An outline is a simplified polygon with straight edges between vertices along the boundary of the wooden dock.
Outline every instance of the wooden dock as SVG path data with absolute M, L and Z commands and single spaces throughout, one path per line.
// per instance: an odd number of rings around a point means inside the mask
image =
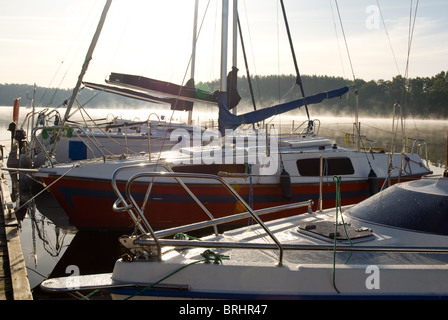
M 18 222 L 14 214 L 13 203 L 11 199 L 6 176 L 4 171 L 0 171 L 0 187 L 1 191 L 0 198 L 1 203 L 0 222 L 0 300 L 33 300 L 27 274 L 26 266 L 21 246 L 18 227 Z M 3 167 L 3 161 L 0 159 L 0 166 Z

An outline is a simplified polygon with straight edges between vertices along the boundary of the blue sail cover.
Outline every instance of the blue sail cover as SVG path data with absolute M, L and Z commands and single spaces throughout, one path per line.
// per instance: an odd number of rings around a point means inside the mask
M 326 99 L 329 99 L 341 96 L 349 91 L 350 87 L 343 87 L 338 89 L 295 100 L 270 107 L 254 111 L 241 115 L 235 115 L 230 112 L 227 107 L 227 96 L 225 92 L 221 92 L 218 100 L 219 114 L 218 124 L 220 132 L 224 135 L 225 129 L 235 129 L 241 125 L 246 124 L 252 124 L 260 122 L 272 116 L 284 113 L 302 107 L 303 105 L 307 105 L 319 103 Z

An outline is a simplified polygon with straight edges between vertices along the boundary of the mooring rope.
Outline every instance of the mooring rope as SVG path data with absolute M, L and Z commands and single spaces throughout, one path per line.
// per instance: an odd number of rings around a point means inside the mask
M 336 247 L 338 231 L 338 218 L 339 210 L 341 213 L 341 218 L 344 231 L 347 239 L 352 247 L 353 244 L 351 240 L 346 229 L 346 225 L 342 215 L 341 200 L 341 194 L 340 190 L 341 176 L 333 176 L 333 180 L 336 184 L 336 200 L 335 223 L 334 240 L 333 261 L 333 274 L 332 276 L 333 286 L 337 293 L 340 293 L 336 286 L 335 279 L 336 281 Z M 352 253 L 351 251 L 344 264 L 346 264 L 351 257 Z
M 72 167 L 59 177 L 47 186 L 34 196 L 27 201 L 14 211 L 14 215 L 15 214 L 29 203 L 32 201 L 44 192 L 48 190 L 51 186 L 57 182 L 74 169 L 74 168 L 79 166 L 79 163 L 75 163 Z M 17 171 L 20 172 L 20 170 Z
M 150 285 L 145 287 L 139 291 L 132 295 L 124 299 L 127 300 L 132 299 L 132 298 L 141 294 L 145 291 L 152 288 L 163 281 L 169 278 L 175 274 L 188 267 L 202 262 L 208 263 L 212 262 L 217 263 L 222 263 L 222 259 L 229 259 L 229 257 L 228 256 L 219 254 L 213 251 L 214 250 L 207 249 L 200 255 L 204 258 L 203 259 L 196 261 L 194 261 L 181 267 L 162 278 L 154 283 Z

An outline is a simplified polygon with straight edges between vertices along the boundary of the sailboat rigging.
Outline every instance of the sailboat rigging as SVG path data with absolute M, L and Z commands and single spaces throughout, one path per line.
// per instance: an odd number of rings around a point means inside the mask
M 193 107 L 193 102 L 203 102 L 217 104 L 219 109 L 219 130 L 223 136 L 226 129 L 234 129 L 245 124 L 255 124 L 276 115 L 294 110 L 304 106 L 309 117 L 308 105 L 319 103 L 326 99 L 340 97 L 349 91 L 352 87 L 345 87 L 307 97 L 306 98 L 295 54 L 284 5 L 281 0 L 283 14 L 297 77 L 296 82 L 302 92 L 302 98 L 288 102 L 257 110 L 239 115 L 228 112 L 237 106 L 241 98 L 237 90 L 237 76 L 235 39 L 238 34 L 234 31 L 232 70 L 226 75 L 227 63 L 228 11 L 228 1 L 223 1 L 222 36 L 221 81 L 220 92 L 210 93 L 200 89 L 194 88 L 194 81 L 181 86 L 169 82 L 157 80 L 145 77 L 125 74 L 112 73 L 105 83 L 122 88 L 118 89 L 113 87 L 89 83 L 84 83 L 87 87 L 99 89 L 106 91 L 135 97 L 143 100 L 171 104 L 172 110 L 184 110 L 191 111 Z M 237 28 L 237 1 L 234 0 L 234 20 L 233 29 Z M 147 94 L 156 94 L 162 97 L 154 97 Z M 137 90 L 135 94 L 129 90 Z M 193 53 L 196 47 L 193 46 Z
M 319 191 L 321 180 L 336 175 L 340 175 L 346 188 L 343 205 L 357 202 L 370 195 L 368 175 L 370 167 L 375 169 L 379 183 L 389 180 L 395 183 L 403 179 L 417 179 L 430 172 L 416 154 L 406 154 L 404 159 L 394 159 L 394 167 L 405 165 L 412 169 L 407 172 L 389 171 L 388 159 L 391 153 L 372 154 L 339 147 L 332 139 L 308 135 L 295 137 L 283 137 L 279 140 L 273 139 L 272 146 L 276 150 L 271 150 L 266 138 L 254 151 L 248 145 L 232 146 L 232 142 L 225 146 L 231 156 L 219 152 L 218 148 L 212 150 L 218 156 L 206 158 L 211 154 L 209 145 L 185 146 L 184 153 L 172 155 L 177 151 L 172 150 L 159 156 L 136 154 L 132 156 L 82 162 L 79 166 L 68 169 L 73 164 L 61 164 L 39 169 L 35 175 L 42 178 L 78 229 L 101 228 L 129 228 L 135 224 L 129 216 L 113 213 L 112 204 L 117 198 L 112 188 L 111 177 L 124 168 L 132 168 L 117 179 L 117 185 L 124 190 L 128 180 L 136 172 L 159 172 L 164 169 L 170 173 L 183 172 L 188 180 L 190 193 L 170 178 L 155 177 L 149 195 L 147 186 L 139 183 L 139 199 L 144 199 L 141 207 L 157 227 L 171 226 L 174 221 L 190 223 L 198 221 L 197 201 L 187 196 L 197 193 L 215 217 L 221 217 L 240 210 L 213 181 L 205 181 L 198 176 L 206 174 L 219 175 L 236 187 L 241 197 L 252 198 L 255 211 L 275 205 L 285 205 L 292 201 L 316 200 L 321 193 L 322 207 L 334 206 L 334 185 L 329 183 Z M 161 99 L 172 99 L 192 102 L 208 100 L 218 106 L 219 128 L 223 135 L 227 129 L 235 129 L 244 124 L 257 123 L 273 116 L 346 94 L 352 88 L 347 86 L 239 115 L 231 113 L 228 95 L 230 82 L 227 71 L 228 0 L 222 0 L 222 34 L 220 90 L 216 94 L 145 77 L 118 73 L 112 73 L 107 82 L 108 86 L 102 88 L 116 87 L 127 90 L 120 93 L 132 94 L 137 91 L 140 98 L 151 99 L 152 94 L 161 95 Z M 280 178 L 287 171 L 290 176 L 289 191 L 286 197 Z M 325 169 L 319 176 L 319 163 L 325 163 Z M 272 161 L 266 162 L 268 150 L 272 151 Z M 126 204 L 121 203 L 120 211 L 125 211 Z M 171 100 L 158 100 L 163 103 Z M 245 172 L 248 165 L 251 171 Z M 209 158 L 215 162 L 206 162 Z M 201 142 L 206 142 L 202 135 Z

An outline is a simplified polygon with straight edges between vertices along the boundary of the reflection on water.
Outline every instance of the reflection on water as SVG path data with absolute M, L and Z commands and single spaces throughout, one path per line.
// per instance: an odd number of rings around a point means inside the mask
M 71 225 L 69 219 L 50 193 L 44 192 L 33 201 L 26 207 L 21 210 L 23 218 L 21 225 L 21 234 L 22 249 L 26 262 L 28 270 L 28 276 L 31 288 L 33 288 L 48 277 L 57 262 L 65 252 L 78 230 Z
M 58 205 L 51 194 L 44 192 L 22 210 L 21 235 L 22 248 L 26 261 L 31 288 L 35 288 L 34 293 L 36 299 L 48 297 L 39 290 L 39 284 L 47 278 L 65 276 L 73 272 L 73 266 L 82 274 L 111 272 L 115 261 L 121 254 L 117 238 L 122 234 L 105 232 L 80 232 L 73 226 L 63 210 Z M 405 132 L 408 137 L 426 139 L 428 157 L 430 161 L 430 169 L 440 175 L 447 164 L 447 143 L 448 121 L 428 121 L 418 120 L 406 125 Z M 365 137 L 362 146 L 369 147 L 373 144 L 384 149 L 390 149 L 392 142 L 391 134 L 392 130 L 392 121 L 388 119 L 362 119 L 361 132 Z M 348 118 L 321 118 L 320 135 L 325 136 L 335 137 L 338 144 L 343 146 L 350 141 L 350 133 L 353 133 L 353 121 Z M 9 153 L 10 134 L 7 130 L 12 114 L 12 107 L 0 107 L 0 136 L 1 144 L 5 146 L 5 155 Z M 291 131 L 291 117 L 281 117 L 275 126 L 281 127 L 283 134 Z M 413 140 L 409 139 L 405 142 L 412 147 Z M 401 147 L 397 147 L 396 151 L 401 151 Z M 139 109 L 136 116 L 143 111 Z M 102 110 L 106 114 L 112 112 Z
M 48 278 L 68 276 L 75 270 L 81 274 L 89 274 L 111 272 L 116 259 L 120 256 L 120 250 L 118 238 L 122 233 L 104 232 L 80 232 L 73 226 L 67 216 L 50 193 L 44 192 L 38 197 L 25 209 L 26 213 L 21 223 L 21 234 L 22 247 L 28 270 L 28 276 L 35 300 L 48 298 L 48 294 L 41 292 L 39 285 L 42 281 Z

